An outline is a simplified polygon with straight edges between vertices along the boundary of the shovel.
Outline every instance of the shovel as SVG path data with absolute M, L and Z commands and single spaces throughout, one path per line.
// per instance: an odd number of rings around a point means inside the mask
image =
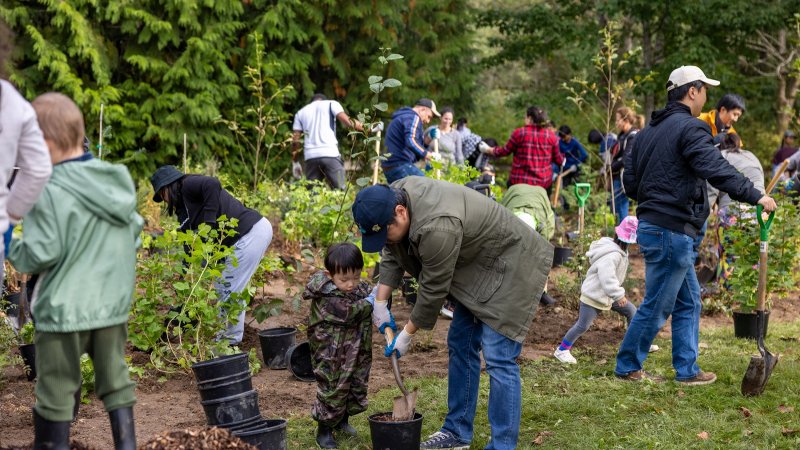
M 561 188 L 562 186 L 562 180 L 564 176 L 575 171 L 577 166 L 573 166 L 568 169 L 564 170 L 562 164 L 562 169 L 555 182 L 555 188 L 554 188 L 551 200 L 551 205 L 554 209 L 557 207 Z
M 418 392 L 416 388 L 410 393 L 405 387 L 400 374 L 399 364 L 397 356 L 394 351 L 391 356 L 391 362 L 395 380 L 403 395 L 394 397 L 393 401 L 392 420 L 396 422 L 412 420 L 414 418 L 417 396 Z M 391 329 L 387 327 L 385 333 L 387 344 L 391 344 L 394 339 L 394 333 Z
M 765 305 L 767 281 L 767 262 L 768 232 L 774 216 L 774 212 L 770 213 L 768 220 L 764 222 L 762 216 L 763 206 L 757 205 L 757 216 L 760 227 L 759 279 L 757 289 L 757 345 L 761 356 L 753 356 L 742 381 L 741 391 L 744 396 L 758 396 L 764 391 L 769 378 L 779 359 L 779 355 L 770 353 L 766 348 L 764 342 L 765 314 Z
M 574 187 L 575 192 L 577 199 L 579 210 L 578 208 L 579 218 L 579 235 L 582 237 L 584 228 L 584 216 L 585 204 L 590 194 L 591 190 L 591 185 L 588 183 L 576 183 Z

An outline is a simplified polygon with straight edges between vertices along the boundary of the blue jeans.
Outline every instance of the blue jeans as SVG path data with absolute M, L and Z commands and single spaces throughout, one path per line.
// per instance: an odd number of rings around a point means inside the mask
M 694 255 L 693 264 L 695 260 L 696 261 L 699 254 L 699 250 L 701 246 L 705 236 L 707 232 L 708 220 L 706 220 L 696 236 L 693 240 L 693 257 Z
M 697 364 L 701 305 L 700 290 L 693 264 L 693 239 L 687 235 L 669 230 L 643 220 L 639 222 L 637 242 L 645 260 L 645 296 L 626 333 L 617 355 L 616 374 L 622 376 L 641 369 L 654 338 L 667 319 L 672 315 L 672 359 L 677 381 L 690 379 L 696 376 L 700 370 Z
M 629 200 L 625 193 L 621 182 L 618 176 L 613 179 L 613 187 L 614 203 L 616 215 L 616 223 L 619 224 L 629 213 Z
M 400 179 L 404 178 L 408 176 L 424 176 L 424 174 L 419 168 L 409 162 L 408 164 L 405 164 L 393 167 L 387 170 L 384 170 L 384 174 L 387 180 L 387 183 L 390 184 Z
M 481 366 L 480 353 L 482 349 L 487 371 L 490 378 L 490 390 L 488 402 L 488 418 L 491 429 L 491 440 L 485 449 L 514 449 L 517 445 L 521 416 L 521 387 L 520 370 L 516 360 L 522 349 L 521 344 L 500 334 L 479 320 L 463 305 L 457 302 L 447 339 L 449 353 L 448 376 L 448 411 L 442 430 L 453 434 L 461 440 L 468 443 L 473 439 L 473 422 L 476 411 Z

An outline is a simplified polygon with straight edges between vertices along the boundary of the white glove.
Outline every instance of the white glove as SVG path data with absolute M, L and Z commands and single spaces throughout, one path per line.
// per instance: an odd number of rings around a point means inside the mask
M 441 153 L 433 152 L 430 153 L 431 157 L 430 159 L 438 162 L 442 160 L 442 156 Z
M 377 294 L 378 286 L 376 285 L 367 297 L 363 298 L 374 307 L 375 302 L 375 298 Z
M 374 124 L 373 123 L 371 130 L 372 133 L 382 132 L 384 130 L 384 126 L 383 122 L 378 122 Z
M 292 174 L 294 178 L 298 179 L 302 178 L 303 174 L 303 170 L 301 165 L 299 162 L 293 161 L 292 164 Z
M 492 153 L 492 147 L 485 143 L 486 142 L 481 141 L 478 146 L 479 151 L 484 154 L 488 154 L 491 155 Z
M 385 333 L 385 329 L 387 326 L 396 332 L 397 328 L 394 319 L 388 308 L 388 301 L 378 301 L 376 300 L 373 305 L 372 319 L 373 323 L 383 335 Z
M 412 334 L 407 333 L 404 328 L 399 334 L 397 334 L 391 344 L 387 345 L 385 348 L 384 355 L 387 357 L 391 357 L 394 352 L 398 358 L 408 353 L 412 338 Z

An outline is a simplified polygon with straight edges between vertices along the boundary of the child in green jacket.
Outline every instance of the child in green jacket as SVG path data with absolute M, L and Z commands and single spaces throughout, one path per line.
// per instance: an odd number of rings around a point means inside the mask
M 32 314 L 35 322 L 36 368 L 38 379 L 35 389 L 36 403 L 33 410 L 35 435 L 34 448 L 68 449 L 75 393 L 81 384 L 80 357 L 85 352 L 92 358 L 95 370 L 95 391 L 109 413 L 115 449 L 136 449 L 132 408 L 135 402 L 134 389 L 124 357 L 128 316 L 135 282 L 136 248 L 143 221 L 136 211 L 136 196 L 133 182 L 126 168 L 95 159 L 83 150 L 84 122 L 80 110 L 68 97 L 57 93 L 46 93 L 32 102 L 53 162 L 52 176 L 38 201 L 24 220 L 24 238 L 11 241 L 8 258 L 19 272 L 40 274 L 31 303 Z

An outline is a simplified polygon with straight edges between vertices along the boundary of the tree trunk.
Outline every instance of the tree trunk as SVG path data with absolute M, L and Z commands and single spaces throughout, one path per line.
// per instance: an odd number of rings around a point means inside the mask
M 642 22 L 642 52 L 644 69 L 649 72 L 653 69 L 655 57 L 651 33 L 651 24 L 649 19 L 644 19 Z M 655 110 L 655 94 L 649 89 L 644 96 L 643 113 L 645 119 L 645 123 L 649 123 L 652 112 Z
M 778 76 L 777 109 L 777 131 L 780 136 L 789 128 L 797 95 L 800 88 L 800 78 L 791 76 Z

